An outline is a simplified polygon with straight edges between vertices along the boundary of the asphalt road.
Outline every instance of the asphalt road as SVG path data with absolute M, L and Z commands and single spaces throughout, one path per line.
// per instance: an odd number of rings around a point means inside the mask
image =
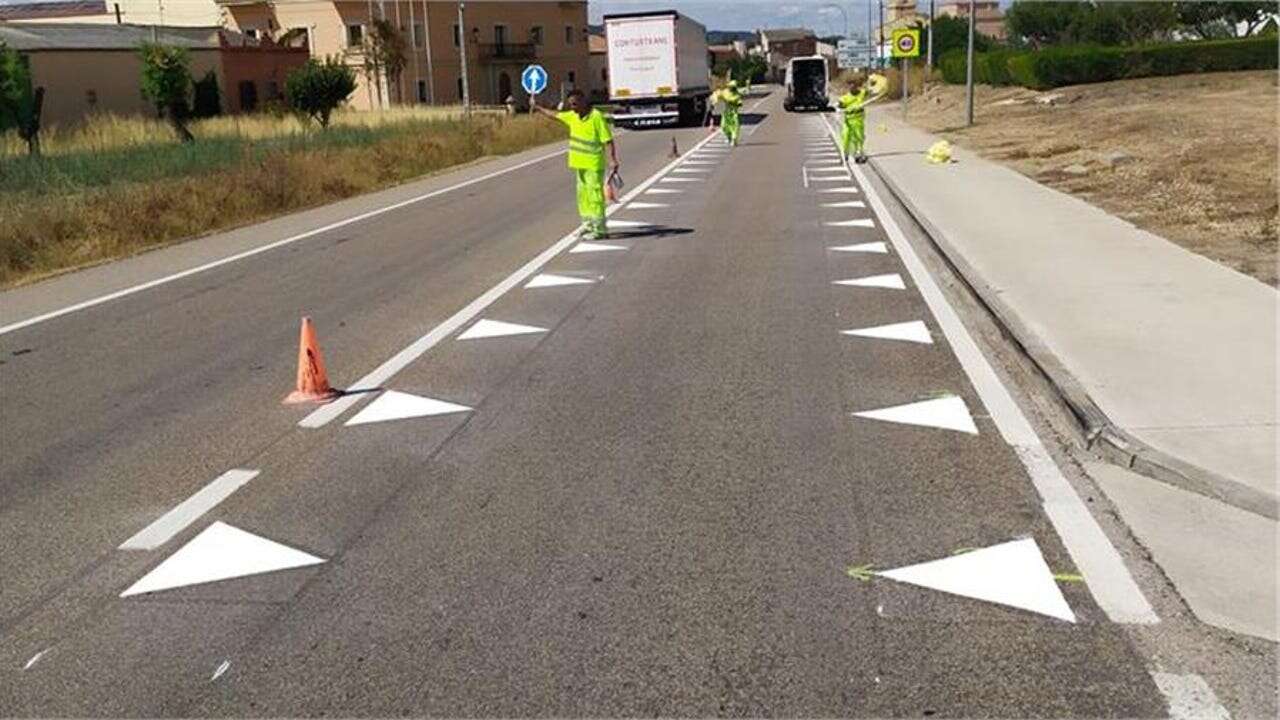
M 537 272 L 592 282 L 526 289 L 523 278 L 380 383 L 381 388 L 470 407 L 469 411 L 346 426 L 346 421 L 387 397 L 364 387 L 354 407 L 321 427 L 299 427 L 312 408 L 280 405 L 293 380 L 298 316 L 314 317 L 334 383 L 347 388 L 545 251 L 576 224 L 569 178 L 559 157 L 98 306 L 0 335 L 0 444 L 0 635 L 0 714 L 18 716 L 752 715 L 757 716 L 1163 716 L 1167 709 L 1143 659 L 1085 582 L 1050 582 L 1075 621 L 870 575 L 851 578 L 850 566 L 878 571 L 961 557 L 1030 537 L 1049 572 L 1079 572 L 1022 461 L 1005 439 L 857 181 L 823 156 L 833 149 L 820 116 L 785 114 L 775 93 L 746 118 L 744 144 L 728 152 L 709 144 L 647 186 L 638 183 L 666 166 L 672 132 L 622 133 L 619 146 L 636 196 L 612 218 L 649 225 L 615 228 L 611 251 L 557 253 Z M 317 558 L 304 567 L 119 597 L 208 537 L 218 522 Z M 120 544 L 234 467 L 259 473 L 153 550 L 118 550 Z M 975 432 L 884 422 L 851 414 L 929 400 L 960 403 Z M 266 544 L 238 551 L 226 544 L 182 567 L 195 574 L 276 557 Z M 843 335 L 843 330 L 920 321 L 932 343 Z M 465 338 L 485 319 L 540 328 L 519 336 Z M 847 286 L 836 280 L 896 276 L 904 287 Z M 1034 567 L 1005 566 L 1011 586 L 1035 575 Z M 829 248 L 885 242 L 884 253 Z M 682 151 L 705 134 L 678 131 Z

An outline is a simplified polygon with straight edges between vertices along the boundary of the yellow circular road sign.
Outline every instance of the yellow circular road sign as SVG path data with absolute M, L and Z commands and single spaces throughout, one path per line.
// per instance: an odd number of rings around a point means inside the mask
M 892 36 L 892 57 L 899 58 L 918 57 L 920 53 L 920 31 L 916 29 L 909 29 L 901 28 L 893 31 Z

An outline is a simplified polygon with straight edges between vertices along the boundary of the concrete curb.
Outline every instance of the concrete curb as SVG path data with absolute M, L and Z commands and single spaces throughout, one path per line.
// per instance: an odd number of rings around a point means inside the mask
M 1082 444 L 1109 462 L 1159 481 L 1270 519 L 1280 519 L 1280 500 L 1263 492 L 1149 446 L 1112 422 L 1083 387 L 1016 312 L 977 272 L 941 229 L 936 227 L 873 157 L 867 164 L 927 234 L 931 242 L 1002 328 L 1016 343 L 1032 364 L 1058 394 L 1071 415 L 1069 424 L 1077 430 Z

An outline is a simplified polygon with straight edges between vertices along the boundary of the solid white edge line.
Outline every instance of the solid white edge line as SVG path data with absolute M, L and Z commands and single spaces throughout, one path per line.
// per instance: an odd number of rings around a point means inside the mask
M 951 345 L 953 350 L 1005 441 L 1014 449 L 1042 499 L 1044 509 L 1076 566 L 1086 579 L 1086 585 L 1099 605 L 1112 621 L 1128 624 L 1154 624 L 1160 621 L 1118 553 L 1053 459 L 929 273 L 860 166 L 852 162 L 849 169 L 857 179 L 890 240 Z M 833 140 L 837 137 L 830 123 L 824 118 Z
M 583 228 L 579 226 L 493 287 L 351 385 L 351 390 L 369 390 L 380 386 L 432 347 L 470 321 L 509 290 L 539 271 L 543 266 L 577 240 L 576 234 Z M 317 409 L 299 421 L 298 426 L 306 428 L 320 428 L 332 421 L 370 393 L 354 393 L 344 395 Z M 607 210 L 605 215 L 612 215 L 637 196 L 642 193 L 715 136 L 709 135 L 697 143 L 688 151 L 658 170 Z
M 258 247 L 117 291 L 1 327 L 1 335 L 137 293 L 272 250 L 319 234 L 374 217 L 394 210 L 497 177 L 564 154 L 567 150 L 544 155 L 443 188 L 420 195 L 338 221 Z
M 234 469 L 226 472 L 120 545 L 119 550 L 152 550 L 162 545 L 259 474 L 259 470 Z

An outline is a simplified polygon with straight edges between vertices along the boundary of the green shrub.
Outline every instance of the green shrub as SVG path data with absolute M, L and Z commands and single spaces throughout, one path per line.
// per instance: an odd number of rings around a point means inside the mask
M 312 58 L 303 66 L 289 73 L 286 80 L 286 95 L 289 104 L 302 118 L 315 120 L 322 128 L 327 129 L 333 112 L 356 90 L 355 70 L 336 57 L 328 57 L 322 62 Z
M 1014 83 L 1041 90 L 1060 86 L 1110 81 L 1120 79 L 1195 73 L 1277 68 L 1277 40 L 1273 37 L 1253 37 L 1248 39 L 1174 43 L 1127 47 L 1076 46 L 1053 48 L 1017 55 L 1008 60 L 1007 67 Z
M 975 71 L 976 81 L 994 86 L 1005 86 L 1015 84 L 1008 68 L 1008 60 L 1024 53 L 1011 49 L 1000 49 L 991 51 L 975 57 Z
M 954 50 L 941 55 L 938 61 L 938 66 L 942 74 L 944 81 L 950 84 L 964 84 L 966 80 L 966 54 L 964 50 Z

